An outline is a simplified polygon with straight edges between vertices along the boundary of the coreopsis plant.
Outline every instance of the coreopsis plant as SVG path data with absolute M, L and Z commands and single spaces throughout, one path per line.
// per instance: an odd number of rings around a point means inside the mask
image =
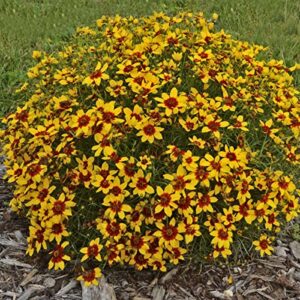
M 220 258 L 226 259 L 237 250 L 239 244 L 248 242 L 263 255 L 272 253 L 272 240 L 284 223 L 296 217 L 299 211 L 299 167 L 300 111 L 299 92 L 294 86 L 292 74 L 298 66 L 288 68 L 280 61 L 258 59 L 263 47 L 236 40 L 223 31 L 215 31 L 213 22 L 205 20 L 202 14 L 182 13 L 173 17 L 158 13 L 145 18 L 101 17 L 94 28 L 79 28 L 69 44 L 57 53 L 33 52 L 37 64 L 28 71 L 28 80 L 19 90 L 20 98 L 26 100 L 22 106 L 1 120 L 5 128 L 1 133 L 8 181 L 14 184 L 14 196 L 10 203 L 12 210 L 26 216 L 29 221 L 28 254 L 32 255 L 42 251 L 48 255 L 49 268 L 63 269 L 70 260 L 79 263 L 77 277 L 88 285 L 97 282 L 104 264 L 128 264 L 140 270 L 146 268 L 165 271 L 169 264 L 177 264 L 188 256 Z

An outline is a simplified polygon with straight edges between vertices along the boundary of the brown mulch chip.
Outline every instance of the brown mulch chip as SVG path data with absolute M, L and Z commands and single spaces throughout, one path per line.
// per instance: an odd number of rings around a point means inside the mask
M 27 222 L 19 218 L 8 208 L 7 203 L 12 195 L 2 179 L 0 173 L 0 299 L 36 300 L 57 299 L 76 300 L 74 299 L 140 300 L 219 299 L 255 300 L 260 299 L 300 299 L 300 243 L 293 241 L 287 236 L 283 236 L 282 241 L 278 241 L 273 256 L 261 259 L 254 259 L 241 266 L 234 266 L 203 264 L 196 265 L 184 264 L 174 268 L 165 274 L 146 270 L 139 271 L 129 268 L 114 267 L 103 271 L 104 275 L 98 288 L 90 289 L 83 287 L 76 280 L 72 279 L 72 272 L 66 270 L 56 272 L 48 270 L 45 258 L 32 258 L 25 255 L 26 250 Z

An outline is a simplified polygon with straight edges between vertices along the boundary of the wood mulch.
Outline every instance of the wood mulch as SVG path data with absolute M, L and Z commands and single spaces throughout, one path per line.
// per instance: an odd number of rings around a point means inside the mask
M 274 255 L 263 259 L 253 258 L 242 266 L 233 266 L 205 264 L 199 265 L 183 264 L 170 270 L 166 273 L 159 273 L 151 271 L 135 271 L 134 269 L 117 267 L 104 270 L 105 279 L 102 279 L 98 288 L 90 289 L 81 286 L 77 281 L 73 279 L 71 270 L 67 270 L 55 272 L 47 270 L 47 261 L 42 257 L 36 257 L 32 258 L 25 255 L 26 249 L 26 235 L 27 225 L 25 221 L 17 217 L 7 206 L 7 202 L 11 196 L 9 189 L 2 179 L 4 168 L 0 166 L 0 299 L 6 300 L 10 299 L 27 300 L 65 299 L 72 300 L 78 299 L 129 300 L 147 300 L 212 299 L 235 299 L 240 300 L 273 299 L 300 299 L 300 243 L 294 241 L 286 234 L 281 236 L 281 240 L 277 240 L 277 244 Z

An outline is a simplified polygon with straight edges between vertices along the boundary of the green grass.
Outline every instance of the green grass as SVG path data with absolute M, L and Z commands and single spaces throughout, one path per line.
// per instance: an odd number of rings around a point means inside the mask
M 220 15 L 218 28 L 223 28 L 237 38 L 269 46 L 270 50 L 268 56 L 283 60 L 289 67 L 300 60 L 300 1 L 294 0 L 188 0 L 57 0 L 0 0 L 0 116 L 15 107 L 20 100 L 14 93 L 15 88 L 26 78 L 26 70 L 34 63 L 31 58 L 31 52 L 36 49 L 52 51 L 59 45 L 60 41 L 65 40 L 73 33 L 77 26 L 91 24 L 103 14 L 110 15 L 116 14 L 141 16 L 149 14 L 154 11 L 162 11 L 171 14 L 184 10 L 197 11 L 203 11 L 209 17 L 214 11 Z M 299 71 L 294 84 L 299 85 L 300 77 Z

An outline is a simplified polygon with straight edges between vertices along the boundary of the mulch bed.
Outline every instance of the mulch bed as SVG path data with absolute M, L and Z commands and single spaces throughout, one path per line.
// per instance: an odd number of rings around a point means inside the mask
M 208 299 L 235 299 L 240 300 L 245 299 L 249 300 L 264 299 L 300 299 L 300 243 L 292 240 L 286 231 L 277 242 L 274 255 L 263 259 L 253 258 L 242 266 L 214 265 L 210 264 L 192 265 L 186 263 L 172 269 L 167 273 L 159 273 L 147 270 L 139 272 L 129 268 L 116 267 L 104 270 L 106 281 L 102 281 L 100 287 L 100 294 L 106 292 L 105 299 L 135 300 Z M 8 186 L 2 178 L 4 172 L 0 164 L 0 299 L 38 300 L 55 299 L 100 299 L 94 297 L 72 277 L 72 269 L 56 272 L 47 270 L 47 262 L 44 257 L 30 257 L 25 255 L 26 249 L 26 235 L 27 225 L 25 220 L 17 217 L 7 206 L 7 202 L 11 196 Z

